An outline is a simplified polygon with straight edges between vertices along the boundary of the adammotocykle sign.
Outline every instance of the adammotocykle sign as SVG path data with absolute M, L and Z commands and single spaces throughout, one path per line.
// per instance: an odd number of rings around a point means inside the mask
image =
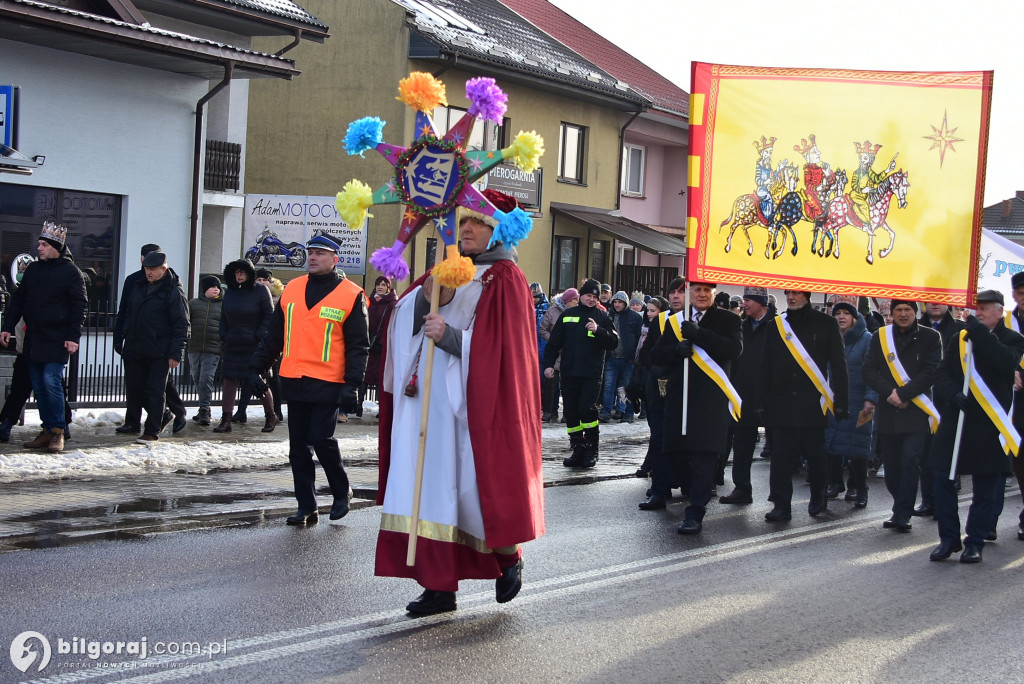
M 992 72 L 877 72 L 831 69 L 785 69 L 694 63 L 692 68 L 688 224 L 687 280 L 963 304 L 971 303 L 976 291 Z

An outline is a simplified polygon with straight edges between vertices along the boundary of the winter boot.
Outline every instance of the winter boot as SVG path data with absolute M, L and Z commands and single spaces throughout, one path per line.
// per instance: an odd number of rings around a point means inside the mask
M 583 466 L 587 468 L 594 467 L 598 461 L 599 441 L 599 426 L 595 425 L 584 430 L 584 455 Z
M 582 467 L 584 460 L 584 439 L 582 431 L 577 431 L 570 434 L 570 445 L 572 449 L 572 455 L 562 461 L 565 467 Z
M 868 495 L 867 472 L 868 465 L 866 460 L 862 459 L 851 459 L 849 466 L 851 474 L 851 479 L 856 492 L 856 496 L 854 500 L 854 507 L 859 508 L 866 508 L 868 501 Z
M 5 443 L 9 442 L 11 432 L 13 425 L 11 421 L 7 419 L 3 419 L 0 423 L 0 443 Z
M 211 422 L 211 409 L 207 407 L 208 408 L 200 408 L 196 415 L 191 419 L 194 421 L 203 426 L 209 426 Z
M 219 425 L 213 429 L 213 432 L 218 433 L 224 433 L 231 432 L 232 428 L 232 421 L 229 415 L 225 415 L 227 416 L 223 416 Z
M 61 452 L 64 448 L 64 430 L 60 428 L 51 428 L 50 432 L 50 436 L 47 448 L 49 452 L 54 453 Z
M 31 449 L 40 449 L 48 447 L 50 442 L 50 430 L 47 428 L 43 428 L 37 437 L 31 441 L 23 443 L 23 447 Z

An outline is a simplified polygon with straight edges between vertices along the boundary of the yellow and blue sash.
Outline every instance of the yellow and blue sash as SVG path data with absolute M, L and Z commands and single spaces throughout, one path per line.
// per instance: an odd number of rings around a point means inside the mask
M 895 348 L 893 337 L 893 328 L 891 324 L 879 329 L 879 339 L 883 355 L 893 378 L 900 387 L 907 385 L 911 379 L 894 350 Z M 927 414 L 931 433 L 935 434 L 938 428 L 940 420 L 939 413 L 931 398 L 921 392 L 910 401 Z
M 806 350 L 786 319 L 787 314 L 784 313 L 776 317 L 777 330 L 785 345 L 795 360 L 815 387 L 821 396 L 820 403 L 824 415 L 829 411 L 835 413 L 833 392 L 817 365 Z
M 1000 443 L 1007 455 L 1017 455 L 1020 447 L 1020 437 L 1013 425 L 1010 415 L 1003 408 L 983 379 L 976 371 L 974 362 L 973 353 L 968 354 L 967 343 L 967 330 L 959 332 L 959 347 L 961 364 L 963 372 L 969 376 L 970 384 L 970 390 L 981 407 L 1000 433 Z
M 741 414 L 741 398 L 733 386 L 724 370 L 704 349 L 697 344 L 693 344 L 693 361 L 722 391 L 729 401 L 729 410 L 734 420 L 739 421 Z M 681 329 L 682 322 L 685 320 L 683 312 L 668 316 L 666 311 L 666 316 L 660 320 L 663 330 L 665 317 L 675 333 L 678 340 L 683 341 L 683 337 Z

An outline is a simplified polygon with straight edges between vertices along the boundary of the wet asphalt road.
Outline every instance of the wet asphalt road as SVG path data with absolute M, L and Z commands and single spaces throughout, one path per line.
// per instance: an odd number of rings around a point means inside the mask
M 373 550 L 380 508 L 356 509 L 340 524 L 291 529 L 276 519 L 255 525 L 146 535 L 132 541 L 106 541 L 0 554 L 0 681 L 24 678 L 5 656 L 8 644 L 22 630 L 36 630 L 54 646 L 51 662 L 36 678 L 62 677 L 60 681 L 334 682 L 507 681 L 768 682 L 1023 681 L 1018 632 L 1024 543 L 1014 537 L 1021 498 L 1011 489 L 999 527 L 1000 541 L 986 546 L 983 564 L 931 563 L 926 558 L 936 542 L 934 522 L 915 519 L 912 534 L 882 530 L 889 502 L 880 480 L 872 479 L 871 506 L 858 512 L 842 501 L 832 502 L 829 513 L 815 520 L 805 515 L 807 489 L 795 481 L 794 521 L 773 527 L 764 523 L 767 463 L 755 464 L 757 503 L 747 507 L 713 506 L 698 539 L 676 535 L 684 504 L 677 502 L 661 513 L 636 510 L 647 481 L 626 479 L 546 489 L 548 535 L 526 546 L 525 586 L 519 597 L 504 606 L 493 602 L 493 582 L 464 581 L 456 613 L 417 620 L 407 618 L 402 607 L 420 591 L 413 581 L 373 577 Z M 150 646 L 197 642 L 204 648 L 201 657 L 151 655 L 147 658 L 58 654 L 58 640 L 138 641 L 144 636 Z M 109 670 L 117 661 L 136 665 L 135 669 Z M 210 642 L 227 652 L 207 653 Z

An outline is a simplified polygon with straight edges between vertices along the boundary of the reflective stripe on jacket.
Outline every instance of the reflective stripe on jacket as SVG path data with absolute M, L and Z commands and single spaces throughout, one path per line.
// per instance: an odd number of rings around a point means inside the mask
M 284 344 L 281 365 L 281 376 L 291 378 L 311 377 L 331 382 L 344 383 L 346 358 L 343 325 L 344 317 L 356 307 L 357 297 L 363 296 L 361 288 L 346 278 L 311 309 L 306 308 L 305 295 L 307 276 L 302 276 L 290 282 L 283 292 L 280 303 L 284 319 Z

